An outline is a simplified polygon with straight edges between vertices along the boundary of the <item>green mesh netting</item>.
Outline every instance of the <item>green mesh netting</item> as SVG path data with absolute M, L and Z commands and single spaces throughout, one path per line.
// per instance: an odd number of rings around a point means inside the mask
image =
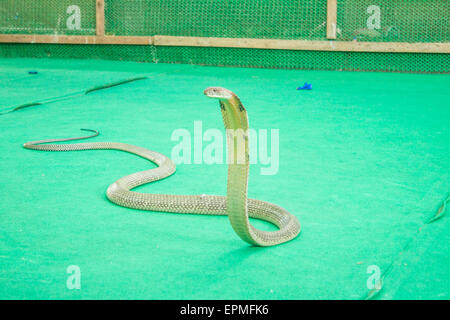
M 426 73 L 450 73 L 450 60 L 446 54 L 435 54 L 399 53 L 395 54 L 381 53 L 333 52 L 311 51 L 277 50 L 222 48 L 168 47 L 117 45 L 88 45 L 2 44 L 0 48 L 0 56 L 7 57 L 73 58 L 122 60 L 157 63 L 179 63 L 207 65 L 299 69 L 365 71 L 415 72 Z
M 280 0 L 249 1 L 235 0 L 137 0 L 131 1 L 109 0 L 106 4 L 106 33 L 120 35 L 168 35 L 214 37 L 326 40 L 326 18 L 327 0 L 306 0 L 302 1 Z M 450 30 L 448 26 L 448 18 L 450 11 L 450 1 L 396 0 L 339 0 L 337 18 L 338 40 L 383 41 L 416 42 L 448 42 L 450 38 Z
M 326 0 L 306 0 L 302 1 L 280 0 L 127 0 L 105 0 L 105 26 L 107 35 L 128 35 L 132 36 L 157 35 L 281 39 L 326 40 Z M 319 52 L 309 51 L 216 48 L 132 46 L 40 45 L 19 45 L 1 44 L 0 56 L 93 58 L 173 63 L 191 63 L 196 64 L 253 67 L 310 69 L 418 72 L 449 72 L 449 58 L 447 54 Z M 449 42 L 448 18 L 450 9 L 450 1 L 396 0 L 338 0 L 337 41 Z M 71 34 L 90 35 L 95 34 L 95 0 L 44 0 L 36 1 L 14 0 L 0 0 L 0 33 L 55 34 Z
M 339 0 L 337 16 L 338 40 L 378 41 L 381 42 L 391 41 L 400 42 L 446 42 L 450 41 L 449 17 L 450 11 L 450 1 L 398 0 Z
M 163 35 L 186 36 L 217 37 L 298 39 L 324 39 L 326 31 L 326 16 L 327 0 L 306 0 L 299 2 L 288 0 L 253 1 L 231 0 L 162 0 L 120 1 L 107 1 L 105 15 L 107 23 L 106 28 L 108 34 L 125 35 L 133 34 L 138 35 Z
M 79 35 L 95 35 L 95 0 L 35 0 L 31 1 L 27 0 L 0 0 L 0 33 L 7 34 L 56 34 Z M 80 26 L 76 25 L 73 19 L 79 14 L 80 18 Z

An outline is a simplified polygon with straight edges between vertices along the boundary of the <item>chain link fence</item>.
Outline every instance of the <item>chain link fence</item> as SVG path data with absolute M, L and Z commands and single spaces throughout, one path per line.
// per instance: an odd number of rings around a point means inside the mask
M 301 40 L 326 40 L 327 0 L 158 0 L 105 0 L 105 34 L 113 36 L 149 36 L 158 35 L 179 36 Z M 333 52 L 231 48 L 217 48 L 116 45 L 65 45 L 43 44 L 38 45 L 0 44 L 0 56 L 44 56 L 97 58 L 172 63 L 185 63 L 250 67 L 340 70 L 400 71 L 405 72 L 449 72 L 448 54 L 420 53 Z M 427 43 L 449 42 L 450 36 L 449 20 L 450 0 L 337 0 L 337 41 Z M 0 0 L 0 34 L 87 35 L 95 35 L 96 17 L 95 0 Z

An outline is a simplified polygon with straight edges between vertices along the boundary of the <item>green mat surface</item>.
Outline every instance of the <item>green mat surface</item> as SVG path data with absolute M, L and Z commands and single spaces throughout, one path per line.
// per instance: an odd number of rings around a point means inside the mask
M 0 59 L 0 110 L 44 99 L 52 99 L 116 81 L 145 76 L 144 80 L 132 82 L 1 115 L 0 226 L 0 299 L 327 299 L 408 299 L 450 299 L 449 226 L 448 210 L 442 210 L 439 219 L 433 219 L 450 192 L 450 130 L 449 75 L 405 74 L 224 68 L 89 60 Z M 235 235 L 226 217 L 184 215 L 133 210 L 110 204 L 105 195 L 107 186 L 122 176 L 155 166 L 141 158 L 117 151 L 94 151 L 54 153 L 25 150 L 21 144 L 31 140 L 80 136 L 79 128 L 98 129 L 102 135 L 90 141 L 109 141 L 130 143 L 169 155 L 177 142 L 170 141 L 174 129 L 186 128 L 192 133 L 194 121 L 203 120 L 203 130 L 223 127 L 217 102 L 206 98 L 201 92 L 208 86 L 223 86 L 237 93 L 247 108 L 252 129 L 280 129 L 279 172 L 275 175 L 260 175 L 261 164 L 251 165 L 248 197 L 276 203 L 297 216 L 302 224 L 302 233 L 296 240 L 271 248 L 250 247 Z M 226 165 L 179 164 L 175 175 L 165 180 L 137 188 L 141 192 L 184 194 L 226 194 Z M 367 288 L 368 266 L 378 266 L 383 276 L 383 289 L 376 293 Z M 72 264 L 81 268 L 81 289 L 70 290 L 66 287 L 67 269 Z M 306 81 L 313 83 L 312 91 L 296 91 Z M 269 231 L 272 227 L 255 220 L 254 225 Z M 29 69 L 38 71 L 38 75 L 28 75 Z

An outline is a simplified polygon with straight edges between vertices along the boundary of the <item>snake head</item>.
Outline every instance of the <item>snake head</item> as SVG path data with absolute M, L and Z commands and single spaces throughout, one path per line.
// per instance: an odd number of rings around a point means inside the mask
M 209 87 L 204 90 L 204 94 L 209 97 L 212 98 L 223 99 L 227 99 L 225 100 L 231 99 L 234 95 L 235 97 L 234 93 L 229 90 L 222 87 Z

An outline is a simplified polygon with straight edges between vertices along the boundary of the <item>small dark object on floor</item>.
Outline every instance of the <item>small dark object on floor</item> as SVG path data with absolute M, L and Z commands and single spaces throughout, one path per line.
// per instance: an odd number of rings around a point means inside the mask
M 27 73 L 35 75 L 36 74 L 38 74 L 38 72 L 36 71 L 30 71 Z
M 302 87 L 298 87 L 297 90 L 311 90 L 312 88 L 312 84 L 305 82 L 305 83 Z

